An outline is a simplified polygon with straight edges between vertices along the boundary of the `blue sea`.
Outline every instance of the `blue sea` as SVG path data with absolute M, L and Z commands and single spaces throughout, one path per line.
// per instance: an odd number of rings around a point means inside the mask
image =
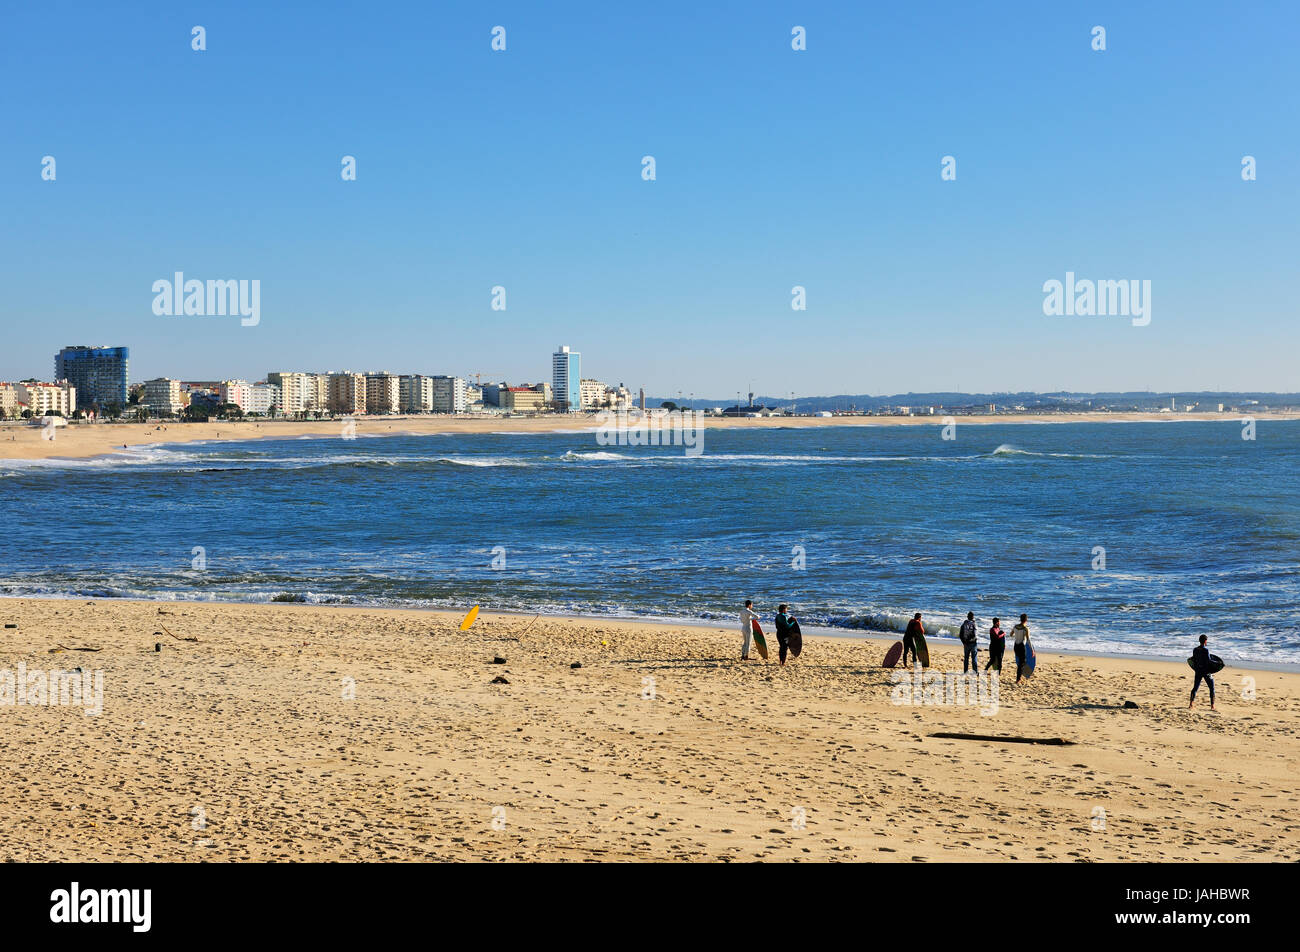
M 1201 632 L 1225 659 L 1300 664 L 1300 422 L 1258 422 L 1255 440 L 1243 440 L 1241 423 L 960 425 L 947 441 L 939 425 L 708 429 L 698 458 L 677 447 L 600 446 L 594 432 L 291 439 L 146 447 L 91 460 L 0 462 L 0 595 L 307 602 L 553 613 L 732 621 L 747 596 L 768 616 L 784 600 L 805 625 L 851 630 L 896 630 L 914 610 L 923 612 L 929 630 L 952 627 L 973 610 L 982 624 L 1028 612 L 1039 648 L 1186 657 Z

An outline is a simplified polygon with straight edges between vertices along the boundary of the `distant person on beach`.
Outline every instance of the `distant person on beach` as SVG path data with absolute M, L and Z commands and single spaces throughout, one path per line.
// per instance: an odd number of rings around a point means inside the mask
M 779 659 L 781 667 L 785 665 L 789 646 L 789 638 L 793 621 L 787 614 L 788 605 L 783 603 L 778 606 L 778 610 L 774 620 L 774 626 L 779 646 Z
M 912 656 L 913 663 L 918 662 L 915 636 L 919 633 L 922 637 L 925 633 L 922 621 L 922 614 L 918 611 L 907 625 L 902 639 L 903 647 L 902 663 L 906 668 L 909 650 Z
M 986 671 L 991 668 L 1000 674 L 1005 647 L 1005 634 L 1000 627 L 1000 618 L 994 617 L 989 632 L 989 659 L 985 666 Z
M 1191 693 L 1189 709 L 1193 708 L 1197 691 L 1203 679 L 1208 685 L 1210 700 L 1210 709 L 1215 711 L 1215 685 L 1210 669 L 1211 660 L 1207 645 L 1207 636 L 1203 634 L 1199 637 L 1199 645 L 1193 651 L 1192 658 L 1195 678 Z
M 959 631 L 959 637 L 963 647 L 963 674 L 967 673 L 968 667 L 971 672 L 978 673 L 978 662 L 977 629 L 973 612 L 968 612 L 967 618 L 962 624 Z
M 748 660 L 753 630 L 753 623 L 759 618 L 758 613 L 752 609 L 752 600 L 748 599 L 744 603 L 744 607 L 741 613 L 741 623 L 743 642 L 741 660 Z
M 1017 673 L 1016 682 L 1021 682 L 1023 669 L 1026 662 L 1027 643 L 1029 639 L 1029 630 L 1027 626 L 1027 615 L 1022 613 L 1019 622 L 1012 630 Z

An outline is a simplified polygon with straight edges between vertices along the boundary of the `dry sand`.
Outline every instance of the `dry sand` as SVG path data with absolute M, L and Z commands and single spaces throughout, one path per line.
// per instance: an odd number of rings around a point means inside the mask
M 262 421 L 146 424 L 135 423 L 99 424 L 77 423 L 57 428 L 52 440 L 43 438 L 41 427 L 23 423 L 0 424 L 0 459 L 84 458 L 121 452 L 126 447 L 211 440 L 231 441 L 308 436 L 340 437 L 343 424 L 338 420 L 308 421 Z M 453 416 L 356 416 L 354 433 L 359 436 L 411 434 L 533 432 L 595 429 L 600 423 L 596 415 L 585 415 L 497 418 Z M 954 417 L 958 425 L 1021 424 L 1027 423 L 1240 421 L 1240 415 L 1211 413 L 1088 413 L 1084 414 L 1012 414 Z M 943 416 L 886 417 L 839 416 L 835 417 L 703 418 L 703 425 L 710 427 L 775 428 L 841 426 L 942 425 Z M 1258 414 L 1257 420 L 1300 419 L 1300 413 Z
M 1295 860 L 1300 858 L 1300 674 L 1226 669 L 1219 677 L 1219 711 L 1186 709 L 1190 670 L 1183 664 L 1057 656 L 1040 652 L 1039 675 L 1021 686 L 1003 683 L 996 716 L 969 707 L 895 706 L 881 640 L 808 638 L 803 656 L 786 667 L 739 660 L 735 630 L 593 620 L 484 616 L 465 634 L 450 616 L 426 612 L 307 606 L 0 599 L 0 651 L 0 670 L 103 669 L 103 711 L 94 717 L 75 707 L 0 706 L 6 782 L 0 788 L 0 860 L 1012 860 Z M 937 730 L 1066 738 L 1075 746 L 1031 746 L 930 738 Z M 936 669 L 960 667 L 956 642 L 931 641 Z M 1256 699 L 1243 698 L 1242 677 L 1255 679 Z M 103 651 L 48 653 L 57 644 Z

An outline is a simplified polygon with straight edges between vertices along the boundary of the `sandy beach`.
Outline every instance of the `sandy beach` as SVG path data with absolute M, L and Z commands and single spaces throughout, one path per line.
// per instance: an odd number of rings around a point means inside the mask
M 736 631 L 616 621 L 484 615 L 464 634 L 456 617 L 430 612 L 290 605 L 0 599 L 0 660 L 0 671 L 102 670 L 102 707 L 0 705 L 7 781 L 0 789 L 0 860 L 617 860 L 1086 861 L 1141 860 L 1294 861 L 1299 858 L 1300 674 L 1227 669 L 1219 677 L 1219 710 L 1187 710 L 1190 669 L 1180 663 L 1058 656 L 1041 647 L 1038 675 L 1018 687 L 1005 677 L 992 716 L 975 706 L 898 705 L 880 640 L 809 637 L 802 657 L 786 666 L 740 659 Z M 940 731 L 1061 738 L 1071 747 L 933 738 Z M 961 669 L 956 641 L 931 639 L 934 671 Z
M 341 433 L 341 421 L 250 420 L 200 423 L 77 423 L 56 429 L 54 439 L 45 439 L 39 426 L 16 422 L 0 425 L 0 459 L 83 458 L 117 453 L 128 447 L 222 440 L 229 441 L 294 438 L 308 436 L 338 437 Z M 596 415 L 586 414 L 499 418 L 452 416 L 356 416 L 355 435 L 360 437 L 407 434 L 540 433 L 594 429 L 600 424 Z M 1086 414 L 1007 414 L 955 417 L 957 425 L 1102 422 L 1107 423 L 1213 421 L 1237 422 L 1241 416 L 1228 413 L 1094 413 Z M 941 426 L 943 416 L 879 416 L 797 417 L 699 418 L 705 427 L 770 428 L 860 426 Z M 1300 419 L 1300 414 L 1259 414 L 1259 421 Z

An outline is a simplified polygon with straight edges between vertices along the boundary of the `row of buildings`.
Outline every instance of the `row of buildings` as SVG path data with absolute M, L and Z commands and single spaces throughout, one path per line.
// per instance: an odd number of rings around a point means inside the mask
M 256 383 L 240 379 L 187 381 L 163 376 L 130 386 L 128 347 L 65 347 L 56 355 L 54 382 L 28 380 L 14 384 L 0 383 L 0 416 L 117 416 L 139 408 L 154 416 L 180 415 L 192 407 L 201 407 L 206 415 L 238 407 L 241 413 L 268 416 L 498 412 L 575 412 L 587 410 L 630 408 L 632 396 L 623 384 L 613 387 L 581 375 L 580 354 L 563 345 L 552 356 L 552 381 L 518 385 L 474 382 L 458 376 L 341 371 L 330 372 L 272 371 Z

